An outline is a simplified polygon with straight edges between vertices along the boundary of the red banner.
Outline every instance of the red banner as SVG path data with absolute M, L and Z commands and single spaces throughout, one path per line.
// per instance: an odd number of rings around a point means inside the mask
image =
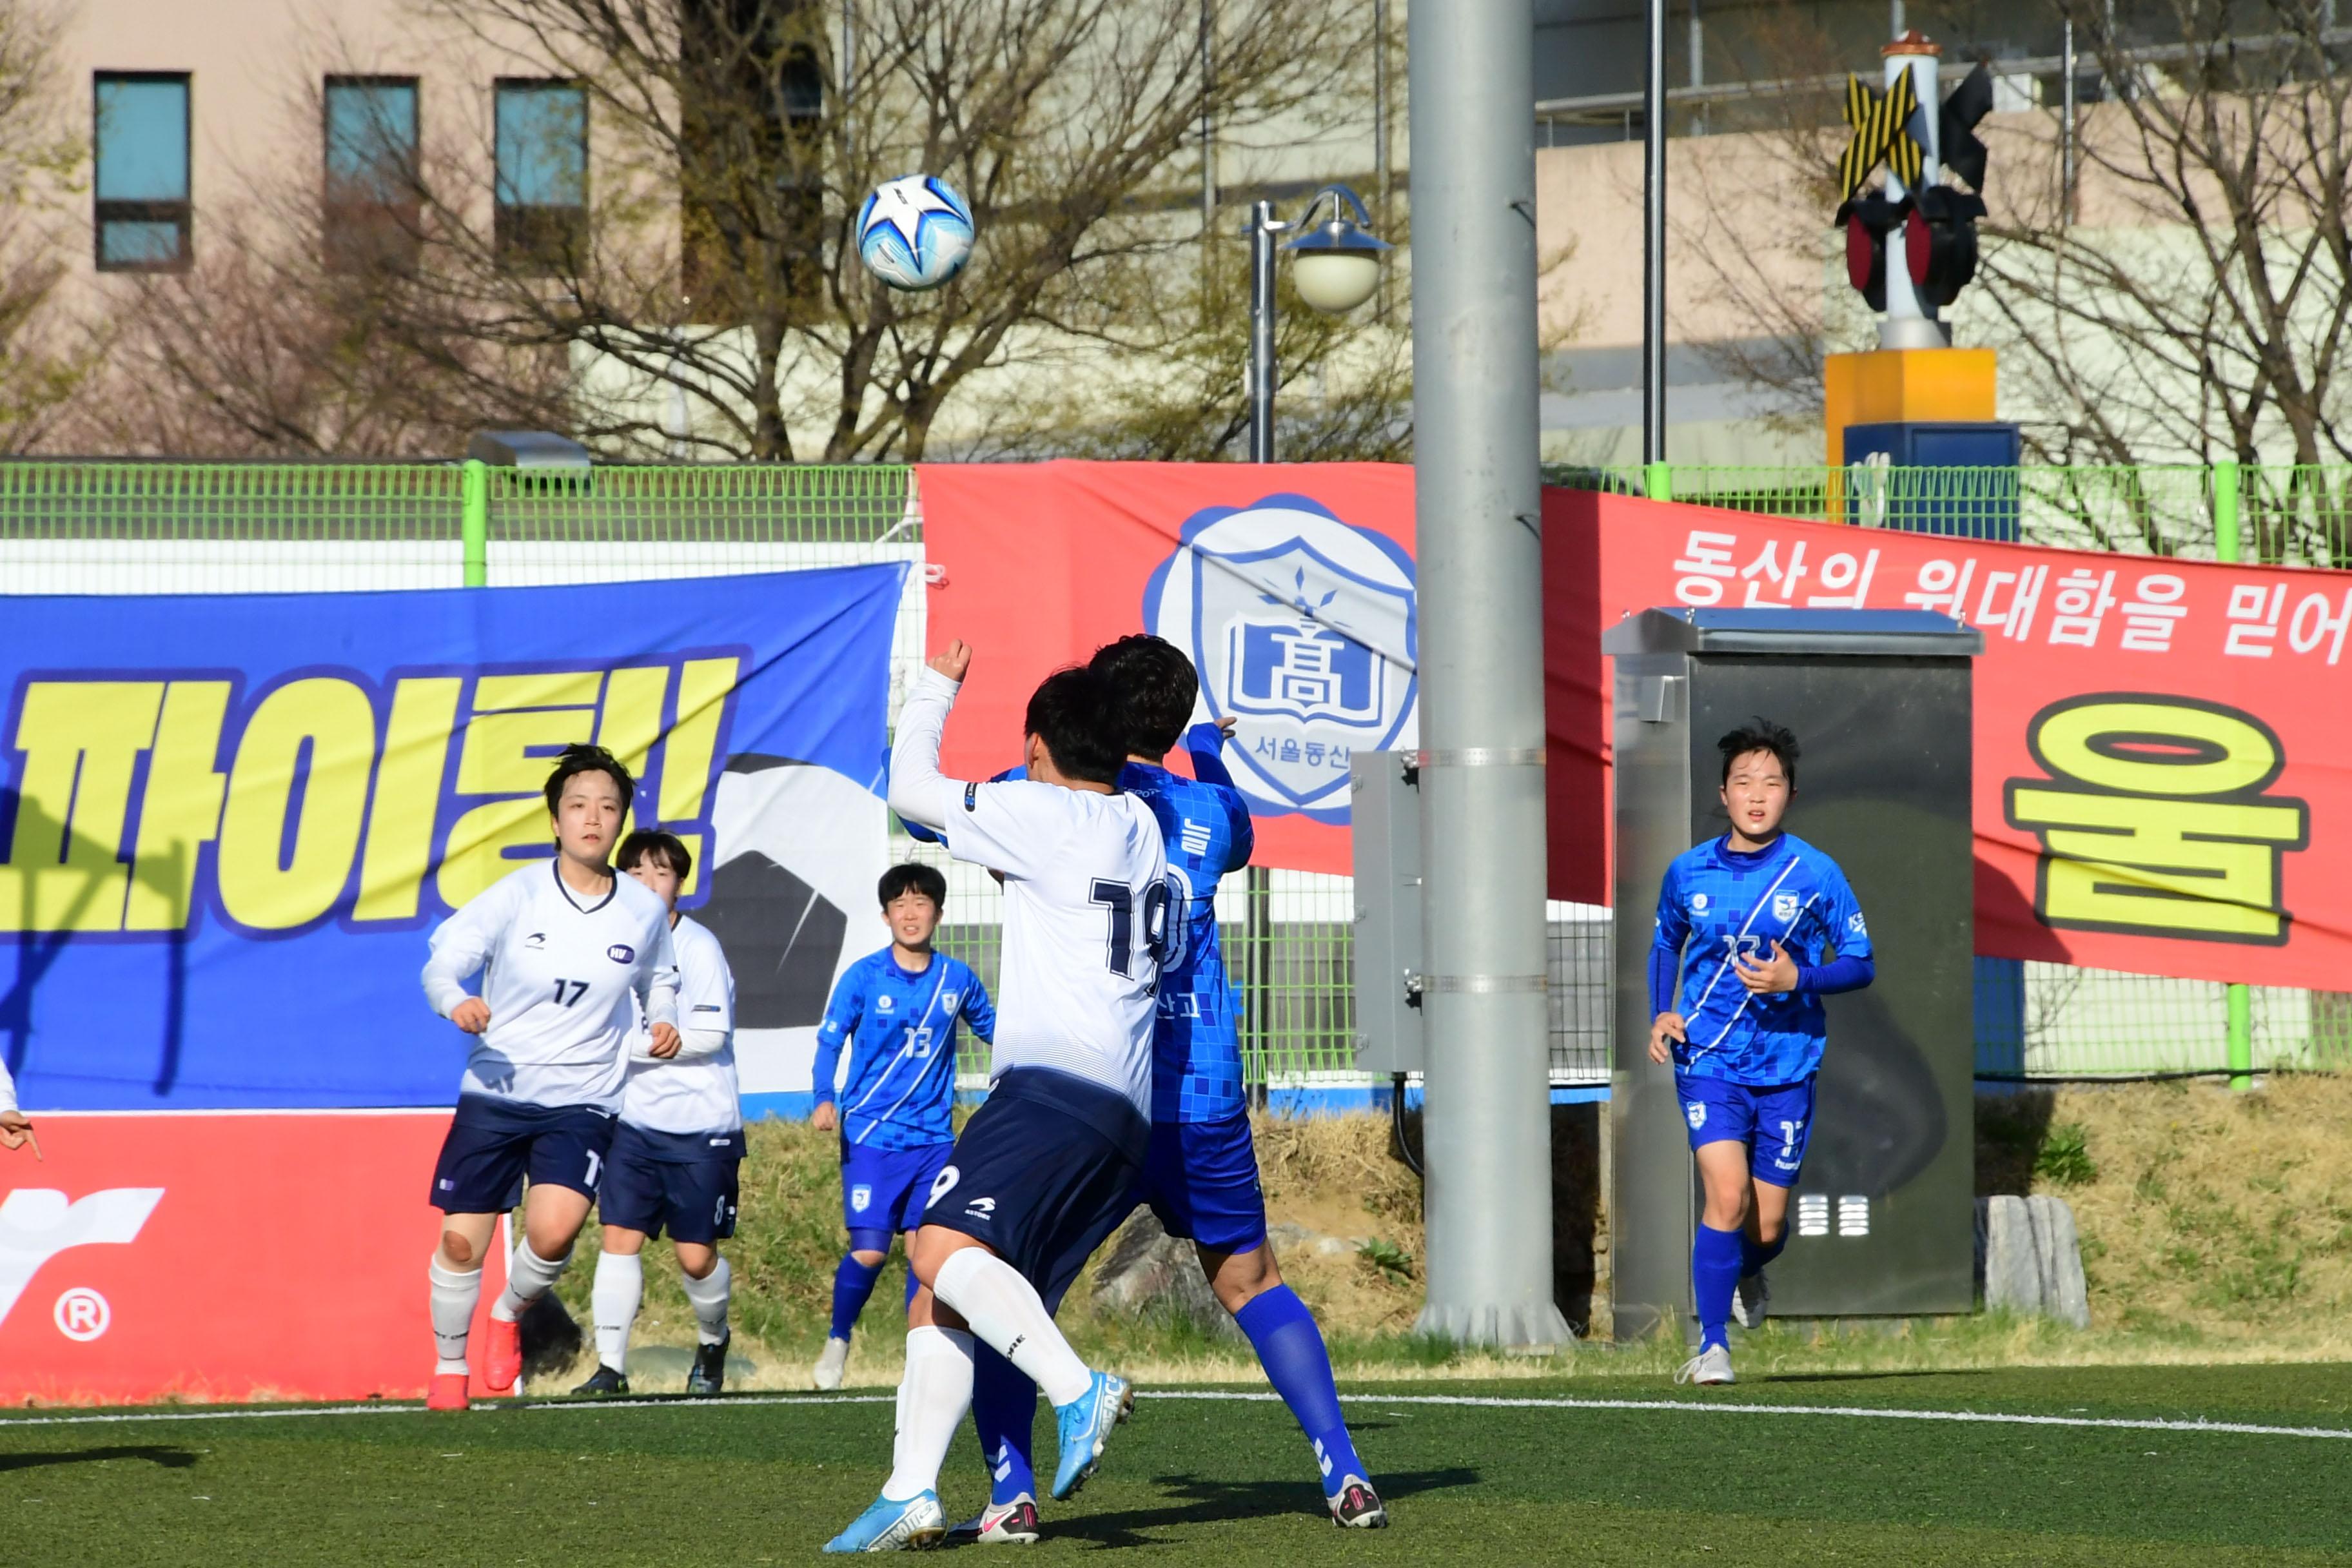
M 959 637 L 975 646 L 974 666 L 943 744 L 943 768 L 953 776 L 982 779 L 1019 761 L 1025 700 L 1043 676 L 1125 633 L 1153 630 L 1187 649 L 1202 673 L 1202 717 L 1233 715 L 1238 725 L 1224 756 L 1256 817 L 1256 864 L 1318 871 L 1349 872 L 1349 768 L 1353 751 L 1412 748 L 1418 739 L 1412 468 L 1395 465 L 1053 464 L 917 467 L 928 563 L 935 572 L 928 618 L 932 650 Z
M 1553 896 L 1598 902 L 1607 898 L 1606 709 L 1599 632 L 1623 616 L 1654 605 L 1922 608 L 1960 616 L 1986 637 L 1975 679 L 1976 952 L 2144 973 L 2336 990 L 2352 985 L 2352 732 L 2342 721 L 2352 574 L 2050 550 L 1780 520 L 1710 509 L 1555 490 L 1546 494 L 1547 665 L 1551 743 Z
M 448 1111 L 408 1113 L 49 1114 L 37 1119 L 45 1161 L 25 1149 L 0 1157 L 0 1402 L 118 1402 L 174 1397 L 196 1401 L 421 1396 L 433 1365 L 425 1265 L 437 1242 L 439 1215 L 424 1199 Z M 495 1255 L 488 1267 L 476 1338 L 504 1273 Z

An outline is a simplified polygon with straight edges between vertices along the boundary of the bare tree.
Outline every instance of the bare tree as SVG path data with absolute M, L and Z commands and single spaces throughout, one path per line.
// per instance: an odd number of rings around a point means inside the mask
M 845 10 L 799 0 L 418 0 L 426 16 L 514 61 L 511 73 L 574 85 L 585 102 L 588 152 L 572 199 L 553 205 L 493 182 L 499 149 L 482 141 L 428 149 L 415 174 L 412 237 L 373 330 L 428 358 L 479 344 L 498 362 L 565 366 L 572 429 L 621 451 L 747 460 L 919 458 L 952 430 L 956 447 L 1001 446 L 1060 401 L 1073 367 L 1140 351 L 1182 357 L 1202 326 L 1181 304 L 1198 290 L 1197 132 L 1204 112 L 1224 131 L 1314 120 L 1368 21 L 1340 0 L 1241 0 L 1219 6 L 1215 72 L 1201 79 L 1198 0 L 868 0 Z M 948 286 L 921 295 L 892 291 L 863 270 L 850 226 L 866 190 L 909 170 L 943 175 L 971 201 L 981 237 L 971 265 Z
M 2344 375 L 2347 325 L 2352 325 L 2352 74 L 2326 34 L 2327 12 L 2311 0 L 2273 0 L 2251 10 L 2173 0 L 2129 14 L 2138 27 L 2126 31 L 2094 6 L 2073 19 L 2092 44 L 2105 87 L 2082 120 L 2077 190 L 2060 189 L 2054 121 L 2042 137 L 2042 180 L 2024 182 L 1992 224 L 1980 289 L 2003 326 L 2011 364 L 2025 373 L 2034 410 L 2028 434 L 2039 453 L 2056 461 L 2126 464 L 2228 461 L 2296 465 L 2286 492 L 2253 511 L 2262 557 L 2352 564 L 2342 505 L 2317 465 L 2352 461 Z
M 42 443 L 56 429 L 100 353 L 59 305 L 58 284 L 65 275 L 72 227 L 64 205 L 83 185 L 86 147 L 70 128 L 56 58 L 63 13 L 37 0 L 0 0 L 0 451 L 22 451 Z

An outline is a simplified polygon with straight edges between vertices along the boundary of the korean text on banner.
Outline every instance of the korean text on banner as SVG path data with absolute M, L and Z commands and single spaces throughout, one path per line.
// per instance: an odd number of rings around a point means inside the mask
M 2352 575 L 2078 552 L 1811 523 L 1612 497 L 1554 491 L 1547 495 L 1548 659 L 1556 806 L 1592 832 L 1605 825 L 1603 662 L 1596 650 L 1600 628 L 1649 605 L 1924 608 L 1962 618 L 1986 635 L 1975 684 L 1976 951 L 1981 954 L 2217 981 L 2341 989 L 2352 969 L 2352 735 L 2339 722 Z M 1606 868 L 1593 853 L 1564 852 L 1555 815 L 1554 895 L 1597 898 Z
M 761 1052 L 814 1026 L 885 853 L 877 761 L 885 739 L 890 632 L 904 567 L 877 566 L 653 584 L 368 594 L 13 599 L 0 637 L 7 748 L 0 762 L 0 926 L 14 935 L 14 997 L 0 1036 L 26 1105 L 41 1110 L 420 1106 L 451 1103 L 463 1059 L 462 1038 L 430 1013 L 416 986 L 429 928 L 509 869 L 551 850 L 541 786 L 562 745 L 593 740 L 620 754 L 640 779 L 628 826 L 668 828 L 694 850 L 697 872 L 683 901 L 719 935 L 745 984 L 737 1019 L 745 1089 L 807 1087 Z
M 1231 717 L 1237 722 L 1226 757 L 1255 817 L 1256 864 L 1317 871 L 1349 871 L 1349 763 L 1355 750 L 1410 749 L 1418 742 L 1418 639 L 1411 468 L 1400 465 L 1055 464 L 918 467 L 928 562 L 936 573 L 928 618 L 932 650 L 959 637 L 976 647 L 972 673 L 943 745 L 942 767 L 952 775 L 982 779 L 1018 761 L 1025 700 L 1042 677 L 1124 634 L 1150 631 L 1185 648 L 1202 676 L 1198 719 Z

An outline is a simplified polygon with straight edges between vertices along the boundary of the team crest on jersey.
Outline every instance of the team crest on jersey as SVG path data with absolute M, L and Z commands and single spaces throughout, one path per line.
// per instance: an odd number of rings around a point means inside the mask
M 850 1206 L 853 1212 L 863 1214 L 869 1208 L 872 1199 L 872 1188 L 870 1184 L 858 1184 L 852 1186 L 849 1196 Z
M 946 991 L 941 994 L 940 1000 L 951 1012 L 960 1005 L 961 997 L 961 993 L 957 991 Z
M 1706 1108 L 1705 1102 L 1686 1102 L 1685 1107 L 1686 1119 L 1690 1127 L 1696 1131 L 1703 1128 L 1706 1118 Z
M 1799 910 L 1800 901 L 1795 894 L 1781 893 L 1775 896 L 1773 901 L 1773 914 L 1775 919 L 1784 923 L 1794 921 Z
M 636 955 L 634 949 L 630 945 L 615 943 L 608 947 L 606 951 L 609 959 L 616 963 L 626 964 L 633 963 Z
M 1689 903 L 1692 912 L 1696 914 L 1704 914 L 1709 907 L 1709 896 L 1704 892 L 1695 892 L 1690 896 Z
M 1409 553 L 1383 534 L 1349 523 L 1303 495 L 1276 495 L 1242 509 L 1207 508 L 1183 522 L 1179 548 L 1158 566 L 1147 583 L 1142 608 L 1144 626 L 1188 651 L 1201 673 L 1202 699 L 1211 717 L 1238 720 L 1231 755 L 1237 786 L 1265 814 L 1294 811 L 1330 824 L 1349 821 L 1349 763 L 1356 749 L 1410 748 L 1418 742 L 1416 570 Z

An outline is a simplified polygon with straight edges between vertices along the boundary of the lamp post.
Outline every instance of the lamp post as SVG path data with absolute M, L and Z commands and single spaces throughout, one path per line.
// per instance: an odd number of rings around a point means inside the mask
M 1250 461 L 1267 464 L 1275 460 L 1274 395 L 1276 379 L 1275 283 L 1276 237 L 1297 228 L 1298 236 L 1282 247 L 1294 255 L 1294 279 L 1302 300 L 1318 310 L 1337 315 L 1357 308 L 1371 296 L 1380 279 L 1381 257 L 1391 247 L 1369 231 L 1370 216 L 1361 199 L 1346 185 L 1328 184 L 1313 194 L 1298 220 L 1278 219 L 1269 200 L 1254 203 L 1245 230 L 1251 242 Z M 1244 1014 L 1248 1036 L 1262 1066 L 1256 1103 L 1264 1104 L 1263 1068 L 1272 1032 L 1271 897 L 1269 870 L 1253 864 L 1246 872 Z M 1319 225 L 1314 219 L 1328 198 L 1329 218 Z
M 1340 315 L 1366 302 L 1378 286 L 1382 257 L 1391 247 L 1369 231 L 1370 216 L 1360 197 L 1345 184 L 1328 184 L 1315 192 L 1298 220 L 1280 220 L 1269 200 L 1254 203 L 1245 230 L 1251 242 L 1251 400 L 1250 461 L 1274 462 L 1274 395 L 1276 379 L 1275 283 L 1276 237 L 1295 229 L 1298 236 L 1281 247 L 1294 255 L 1294 279 L 1300 296 L 1312 309 Z M 1328 200 L 1330 216 L 1319 225 L 1314 220 Z

